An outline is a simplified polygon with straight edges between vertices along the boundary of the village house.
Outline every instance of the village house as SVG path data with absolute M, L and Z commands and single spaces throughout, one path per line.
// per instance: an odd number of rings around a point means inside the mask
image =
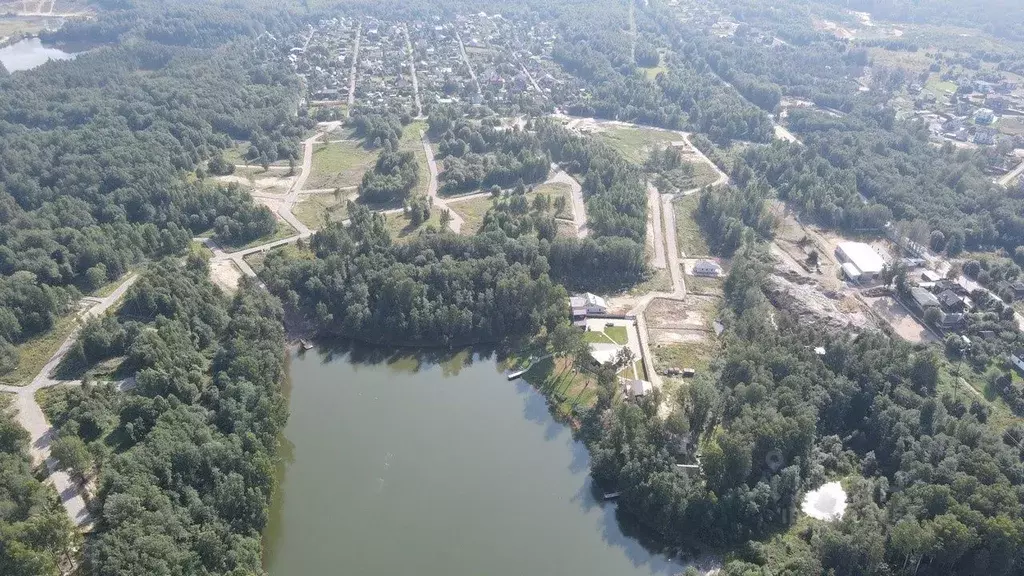
M 723 271 L 722 267 L 716 262 L 708 260 L 701 260 L 694 264 L 692 271 L 692 274 L 698 276 L 707 276 L 716 277 L 722 275 Z
M 644 396 L 653 391 L 654 388 L 652 383 L 644 380 L 634 379 L 622 379 L 624 395 L 630 399 Z

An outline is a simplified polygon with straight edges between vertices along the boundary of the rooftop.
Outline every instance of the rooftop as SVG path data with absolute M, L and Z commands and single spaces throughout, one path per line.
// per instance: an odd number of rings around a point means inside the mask
M 880 255 L 869 245 L 861 242 L 843 242 L 838 245 L 838 249 L 845 255 L 845 258 L 855 265 L 863 274 L 877 274 L 881 272 L 884 266 L 884 261 Z

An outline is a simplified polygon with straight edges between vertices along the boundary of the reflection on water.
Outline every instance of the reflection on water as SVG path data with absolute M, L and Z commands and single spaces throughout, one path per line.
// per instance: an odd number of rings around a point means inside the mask
M 30 38 L 15 43 L 0 50 L 0 60 L 9 72 L 28 70 L 41 65 L 51 60 L 66 60 L 75 58 L 77 53 L 69 53 L 54 47 L 44 46 L 38 38 Z
M 329 574 L 453 576 L 464 575 L 579 574 L 616 576 L 677 574 L 683 566 L 646 548 L 623 532 L 614 506 L 597 500 L 590 480 L 587 448 L 573 439 L 569 429 L 552 418 L 543 397 L 522 381 L 509 382 L 499 367 L 494 350 L 448 352 L 392 350 L 334 342 L 294 356 L 290 364 L 290 412 L 279 485 L 266 534 L 266 566 L 271 576 Z

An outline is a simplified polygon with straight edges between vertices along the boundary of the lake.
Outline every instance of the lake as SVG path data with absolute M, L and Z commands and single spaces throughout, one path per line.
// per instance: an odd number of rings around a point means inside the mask
M 345 574 L 379 576 L 414 574 L 421 576 L 520 576 L 524 574 L 585 574 L 589 576 L 671 575 L 681 573 L 683 566 L 648 550 L 621 531 L 614 504 L 595 501 L 588 472 L 590 459 L 584 445 L 574 440 L 568 427 L 552 419 L 543 397 L 523 381 L 508 382 L 493 358 L 466 353 L 444 360 L 377 351 L 317 350 L 293 354 L 290 364 L 290 418 L 284 434 L 281 476 L 265 538 L 265 563 L 270 576 Z
M 66 60 L 75 58 L 78 54 L 66 52 L 57 48 L 43 45 L 39 38 L 29 38 L 0 49 L 0 60 L 8 71 L 12 72 L 32 69 L 45 63 L 50 60 Z

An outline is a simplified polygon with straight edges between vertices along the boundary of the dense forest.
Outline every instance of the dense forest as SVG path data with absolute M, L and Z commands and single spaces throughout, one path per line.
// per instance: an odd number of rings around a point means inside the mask
M 531 336 L 544 327 L 552 328 L 563 318 L 567 292 L 548 278 L 548 265 L 538 241 L 529 237 L 513 240 L 499 232 L 467 238 L 448 233 L 423 234 L 404 244 L 394 244 L 385 226 L 384 217 L 352 204 L 349 208 L 351 226 L 332 225 L 313 235 L 309 248 L 315 258 L 292 258 L 276 253 L 269 254 L 262 275 L 271 290 L 307 314 L 325 334 L 339 334 L 373 343 L 451 345 L 504 341 Z
M 261 59 L 244 47 L 232 45 L 209 51 L 144 42 L 97 49 L 72 62 L 54 63 L 29 73 L 0 77 L 0 236 L 4 240 L 0 252 L 0 372 L 10 371 L 18 361 L 10 346 L 49 329 L 82 291 L 91 291 L 117 278 L 142 259 L 181 253 L 195 234 L 212 229 L 224 245 L 240 245 L 274 230 L 273 218 L 265 208 L 256 208 L 242 192 L 184 176 L 219 150 L 233 145 L 233 140 L 262 136 L 293 157 L 302 119 L 294 116 L 295 78 L 283 67 Z
M 209 269 L 203 257 L 193 254 L 184 265 L 168 260 L 151 265 L 128 294 L 118 314 L 92 320 L 85 328 L 64 369 L 71 371 L 110 358 L 124 358 L 119 371 L 134 377 L 138 386 L 132 394 L 119 393 L 110 385 L 54 389 L 46 407 L 59 436 L 52 449 L 61 466 L 81 478 L 96 478 L 100 490 L 91 505 L 98 518 L 99 535 L 86 546 L 85 558 L 89 573 L 125 576 L 160 574 L 261 574 L 261 534 L 267 519 L 278 433 L 287 415 L 280 385 L 284 370 L 282 310 L 278 301 L 254 283 L 244 282 L 235 296 L 229 299 L 209 281 Z
M 593 452 L 592 473 L 603 488 L 621 490 L 619 505 L 663 542 L 687 548 L 734 546 L 735 559 L 726 565 L 725 574 L 819 574 L 856 575 L 901 573 L 909 565 L 918 574 L 1017 574 L 1021 569 L 1024 528 L 1019 495 L 1022 487 L 1020 429 L 1001 434 L 986 425 L 987 411 L 979 402 L 941 391 L 937 355 L 879 334 L 823 339 L 819 331 L 773 309 L 763 294 L 768 258 L 756 244 L 749 244 L 738 253 L 725 287 L 730 329 L 714 375 L 685 387 L 672 400 L 675 412 L 665 421 L 655 417 L 657 400 L 594 411 L 586 419 L 583 432 Z M 850 502 L 842 521 L 794 526 L 800 492 L 835 477 L 844 478 Z M 689 444 L 700 442 L 703 482 L 675 470 L 675 463 L 692 459 Z M 824 345 L 828 352 L 820 358 L 810 348 Z

